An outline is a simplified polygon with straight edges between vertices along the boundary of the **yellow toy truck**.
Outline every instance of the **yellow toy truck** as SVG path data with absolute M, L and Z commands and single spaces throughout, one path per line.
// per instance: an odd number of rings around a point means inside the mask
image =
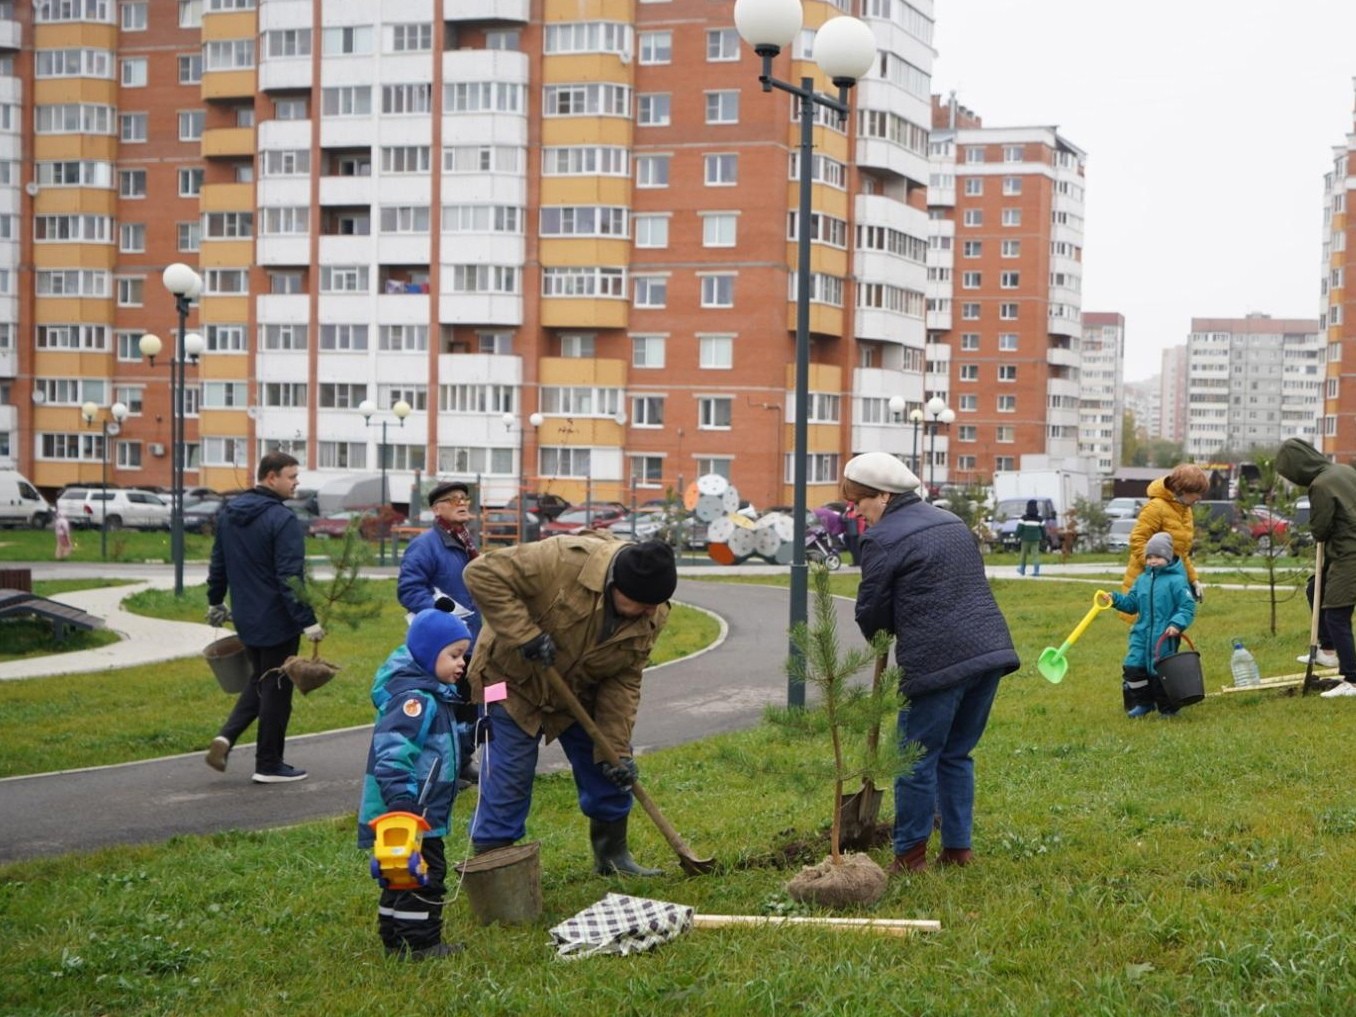
M 427 864 L 420 851 L 424 834 L 431 828 L 423 816 L 404 811 L 391 811 L 378 816 L 369 822 L 374 832 L 373 856 L 370 861 L 370 873 L 383 889 L 407 890 L 426 885 L 428 881 Z

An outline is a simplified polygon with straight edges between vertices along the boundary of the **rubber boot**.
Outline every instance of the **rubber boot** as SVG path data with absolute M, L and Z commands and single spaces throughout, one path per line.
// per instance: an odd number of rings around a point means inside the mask
M 1025 576 L 1025 565 L 1019 565 L 1018 572 L 1019 576 Z
M 895 876 L 910 872 L 923 871 L 927 866 L 926 854 L 927 840 L 915 844 L 902 853 L 897 853 L 888 871 L 888 875 Z
M 937 860 L 939 865 L 947 865 L 964 866 L 970 864 L 973 860 L 973 851 L 968 848 L 943 848 Z
M 590 837 L 594 855 L 594 872 L 600 875 L 616 874 L 647 877 L 661 875 L 663 870 L 641 867 L 630 854 L 627 841 L 628 816 L 614 821 L 590 819 Z
M 480 855 L 493 850 L 504 847 L 510 846 L 515 842 L 508 840 L 495 840 L 493 841 L 481 841 L 473 842 L 472 847 L 474 855 Z
M 1040 564 L 1038 563 L 1033 566 L 1033 575 L 1038 577 L 1040 574 Z

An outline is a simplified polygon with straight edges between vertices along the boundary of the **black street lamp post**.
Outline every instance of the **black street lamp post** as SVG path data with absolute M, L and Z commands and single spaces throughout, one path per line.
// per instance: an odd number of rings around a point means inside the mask
M 799 177 L 797 233 L 794 448 L 793 457 L 793 524 L 789 622 L 792 630 L 808 621 L 808 574 L 805 553 L 808 447 L 809 307 L 811 281 L 812 153 L 816 106 L 823 106 L 845 120 L 849 112 L 848 92 L 872 67 L 877 57 L 877 45 L 871 28 L 856 18 L 841 16 L 830 19 L 816 31 L 813 60 L 839 91 L 836 97 L 815 92 L 813 76 L 802 76 L 799 85 L 784 82 L 772 76 L 772 60 L 800 34 L 803 21 L 802 0 L 737 0 L 734 10 L 735 28 L 761 59 L 760 81 L 764 92 L 785 91 L 799 103 Z M 804 681 L 788 678 L 788 706 L 801 707 L 805 701 Z M 800 656 L 793 640 L 790 653 Z
M 121 429 L 121 423 L 128 415 L 128 407 L 120 402 L 115 402 L 109 409 L 109 416 L 100 419 L 101 431 L 101 485 L 104 498 L 100 528 L 101 532 L 101 559 L 107 559 L 108 471 L 108 450 L 109 438 L 118 435 Z M 81 411 L 82 418 L 86 426 L 92 425 L 98 417 L 99 406 L 91 401 L 83 404 Z
M 955 413 L 940 396 L 933 395 L 926 404 L 926 413 L 928 418 L 929 440 L 929 453 L 930 459 L 927 484 L 930 500 L 935 494 L 936 457 L 935 453 L 936 437 L 939 424 L 948 426 L 955 420 Z
M 387 431 L 389 420 L 385 419 L 380 421 L 381 433 L 379 452 L 381 479 L 381 504 L 378 522 L 379 550 L 379 565 L 386 566 L 386 529 L 387 525 L 386 510 L 390 502 L 387 483 L 387 452 L 388 448 Z M 403 428 L 405 420 L 413 410 L 410 404 L 402 399 L 393 404 L 390 412 L 397 418 L 398 426 Z M 372 416 L 378 411 L 376 405 L 370 400 L 363 400 L 358 407 L 358 411 L 364 418 L 366 426 L 373 426 Z
M 204 341 L 199 334 L 186 332 L 189 309 L 202 293 L 203 278 L 187 264 L 173 263 L 164 270 L 161 281 L 174 297 L 177 317 L 176 349 L 170 360 L 171 396 L 171 452 L 172 458 L 171 555 L 174 566 L 174 593 L 177 598 L 183 596 L 184 540 L 183 517 L 183 497 L 186 448 L 185 406 L 186 366 L 189 360 L 195 363 L 204 350 Z M 152 364 L 164 346 L 159 337 L 148 333 L 139 340 L 139 350 Z

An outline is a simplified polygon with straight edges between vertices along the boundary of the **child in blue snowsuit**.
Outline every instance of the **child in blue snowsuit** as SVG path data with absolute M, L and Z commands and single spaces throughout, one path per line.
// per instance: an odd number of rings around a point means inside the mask
M 382 889 L 378 908 L 378 931 L 388 955 L 415 960 L 445 956 L 462 950 L 462 945 L 442 942 L 442 910 L 445 891 L 446 862 L 442 837 L 448 832 L 462 758 L 452 707 L 458 701 L 456 682 L 465 670 L 471 635 L 468 626 L 457 616 L 432 608 L 417 613 L 409 628 L 405 644 L 395 649 L 375 674 L 371 695 L 377 713 L 358 813 L 358 844 L 368 850 L 375 843 L 371 820 L 391 810 L 422 814 L 430 826 L 422 841 L 421 853 L 428 866 L 428 884 L 410 890 Z M 419 798 L 436 767 L 436 773 L 421 803 Z
M 1177 636 L 1194 621 L 1195 600 L 1182 563 L 1175 555 L 1170 534 L 1161 531 L 1146 542 L 1144 553 L 1145 569 L 1127 593 L 1110 592 L 1116 610 L 1136 617 L 1129 634 L 1127 654 L 1123 663 L 1123 700 L 1127 716 L 1134 718 L 1143 717 L 1157 708 L 1161 715 L 1170 716 L 1177 712 L 1168 698 L 1155 668 L 1155 659 L 1177 652 Z

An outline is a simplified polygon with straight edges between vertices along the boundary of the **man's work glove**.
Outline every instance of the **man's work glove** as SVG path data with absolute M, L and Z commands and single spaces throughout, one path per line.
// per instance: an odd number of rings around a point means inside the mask
M 208 623 L 214 627 L 220 627 L 231 618 L 231 614 L 228 608 L 222 604 L 209 605 L 206 617 Z
M 446 594 L 440 594 L 434 598 L 433 607 L 441 612 L 452 613 L 455 611 L 456 603 L 454 599 Z
M 1204 586 L 1199 580 L 1191 583 L 1192 595 L 1197 603 L 1203 603 L 1204 597 Z
M 549 633 L 542 632 L 532 640 L 519 647 L 519 652 L 526 660 L 548 666 L 554 665 L 556 657 L 556 647 Z
M 303 634 L 305 638 L 314 643 L 318 643 L 325 638 L 326 633 L 323 627 L 317 623 L 309 626 L 304 629 Z
M 604 776 L 621 790 L 629 790 L 638 778 L 638 768 L 633 756 L 620 756 L 618 766 L 605 761 L 600 764 Z

